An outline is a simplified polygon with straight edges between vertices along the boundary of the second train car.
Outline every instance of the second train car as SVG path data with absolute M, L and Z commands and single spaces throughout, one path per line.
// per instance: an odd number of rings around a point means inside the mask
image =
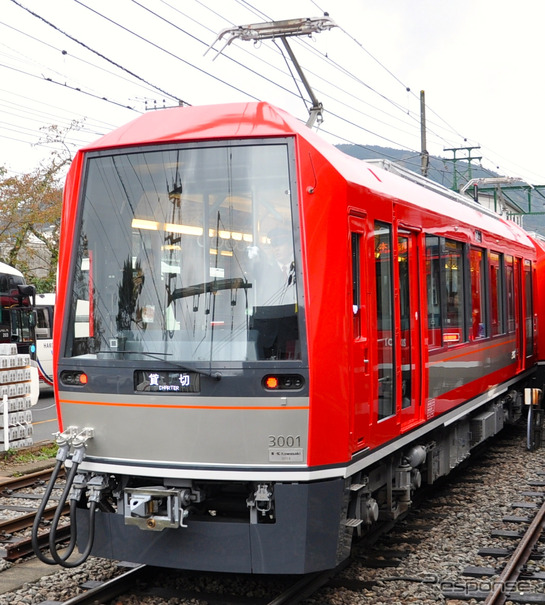
M 408 509 L 414 489 L 446 474 L 478 444 L 521 415 L 521 390 L 532 380 L 536 359 L 534 297 L 535 245 L 520 227 L 424 179 L 399 177 L 388 164 L 367 163 L 344 154 L 282 110 L 261 102 L 167 109 L 146 114 L 77 153 L 67 178 L 63 211 L 55 327 L 55 382 L 62 443 L 76 488 L 72 492 L 74 518 L 82 559 L 88 554 L 171 567 L 232 572 L 300 574 L 333 567 L 349 555 L 353 535 Z M 71 564 L 57 552 L 53 537 L 50 543 L 56 563 Z
M 51 390 L 53 387 L 53 325 L 55 298 L 55 293 L 42 293 L 36 295 L 36 303 L 35 307 L 36 317 L 36 358 L 38 366 L 40 386 L 40 391 L 45 390 Z

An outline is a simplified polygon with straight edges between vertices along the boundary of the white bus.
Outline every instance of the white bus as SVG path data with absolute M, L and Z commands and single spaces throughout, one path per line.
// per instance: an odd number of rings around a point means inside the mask
M 37 294 L 35 306 L 36 316 L 36 358 L 38 366 L 40 385 L 40 391 L 53 388 L 53 343 L 52 339 L 53 333 L 53 324 L 55 300 L 55 293 L 47 293 L 45 294 Z

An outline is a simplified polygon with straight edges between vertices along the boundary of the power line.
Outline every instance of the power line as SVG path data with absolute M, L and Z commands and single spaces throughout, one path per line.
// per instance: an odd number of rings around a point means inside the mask
M 174 54 L 157 44 L 147 39 L 90 7 L 79 0 L 73 0 L 78 4 L 115 25 L 127 32 L 135 36 L 141 40 L 166 53 L 172 57 L 193 68 L 209 77 L 211 77 L 220 82 L 238 91 L 248 95 L 249 94 L 220 78 L 214 75 L 209 73 L 188 61 Z M 190 104 L 177 98 L 177 97 L 166 92 L 167 96 L 177 99 L 181 104 L 190 105 Z M 253 98 L 257 100 L 257 96 L 249 95 Z M 14 2 L 17 0 L 11 0 Z M 156 87 L 160 91 L 162 90 Z
M 336 63 L 327 57 L 325 57 L 317 51 L 313 49 L 310 50 L 321 60 L 329 62 L 331 64 L 338 70 L 352 78 L 354 78 L 353 74 L 347 70 L 340 67 L 338 63 Z M 250 10 L 259 17 L 271 20 L 270 16 L 263 12 L 258 10 L 245 0 L 237 0 L 237 2 Z M 399 146 L 404 147 L 403 145 L 368 129 L 361 127 L 361 129 L 366 131 L 372 134 L 377 137 L 387 141 Z M 336 113 L 336 117 L 343 121 L 348 125 L 360 127 L 352 121 L 344 118 Z M 305 68 L 307 69 L 304 70 L 318 78 L 323 79 L 312 70 Z M 343 94 L 352 96 L 357 99 L 361 102 L 361 97 L 356 97 L 356 95 L 350 95 L 352 94 L 343 90 Z M 384 99 L 391 102 L 399 110 L 399 105 L 387 98 L 388 97 L 383 96 Z M 360 80 L 356 79 L 357 82 L 367 87 L 371 90 L 373 90 L 372 88 Z M 344 100 L 332 98 L 338 103 L 345 104 Z M 354 110 L 362 115 L 366 115 L 359 110 L 353 107 L 351 108 Z M 294 76 L 293 79 L 298 88 L 298 82 Z M 277 53 L 283 56 L 283 52 L 279 49 Z M 306 43 L 300 41 L 297 39 L 296 41 L 304 45 Z M 376 108 L 379 111 L 386 113 L 388 113 L 383 110 Z M 390 114 L 386 114 L 393 118 L 398 119 Z M 380 95 L 377 91 L 372 91 L 374 92 Z M 274 84 L 278 86 L 278 82 Z M 317 88 L 316 90 L 318 93 L 319 91 Z M 327 112 L 331 114 L 330 110 Z M 321 94 L 325 94 L 322 91 Z M 217 11 L 215 14 L 218 15 Z M 291 90 L 290 93 L 293 94 Z M 136 0 L 132 0 L 133 2 Z M 289 70 L 289 64 L 288 67 Z
M 6 103 L 7 103 L 25 111 L 25 113 L 29 112 L 42 115 L 45 118 L 49 120 L 51 118 L 55 119 L 68 120 L 72 122 L 73 118 L 62 117 L 57 114 L 50 113 L 45 111 L 40 111 L 36 109 L 32 108 L 27 105 L 23 106 L 19 103 L 16 104 L 6 99 Z M 29 97 L 16 92 L 12 90 L 0 89 L 1 92 L 22 100 L 34 103 L 37 99 L 34 97 Z M 96 118 L 95 123 L 95 128 L 101 127 L 107 129 L 111 129 L 116 126 L 113 124 Z M 51 108 L 57 110 L 59 109 L 57 105 L 51 105 L 40 99 L 40 106 Z M 91 126 L 92 124 L 86 117 L 86 122 Z
M 68 54 L 66 50 L 60 48 L 48 43 L 41 39 L 31 35 L 27 32 L 23 31 L 8 24 L 0 21 L 0 24 L 9 29 L 54 51 L 68 56 L 78 62 L 100 71 L 106 74 L 112 75 L 127 82 L 134 82 L 123 75 L 109 70 L 101 66 L 86 60 L 83 58 L 73 54 Z M 154 87 L 142 87 L 150 91 L 155 91 Z M 51 69 L 48 65 L 47 69 Z
M 120 24 L 99 12 L 89 7 L 79 0 L 75 0 L 79 5 L 91 11 L 110 22 L 142 40 L 154 46 L 164 52 L 171 54 L 162 47 L 150 41 L 124 26 Z M 70 39 L 90 50 L 99 56 L 105 58 L 103 54 L 93 50 L 87 45 L 83 43 L 73 36 L 70 35 L 48 21 L 42 17 L 20 5 L 16 0 L 11 0 L 16 4 L 29 12 L 34 16 L 40 19 Z M 164 20 L 184 33 L 190 36 L 201 44 L 205 44 L 203 41 L 198 39 L 197 37 L 190 34 L 181 28 L 168 21 L 153 11 L 151 11 L 134 0 L 133 1 L 134 3 L 140 6 L 157 17 Z M 241 92 L 244 92 L 246 95 L 256 97 L 222 80 L 218 79 L 223 83 Z M 202 70 L 193 64 L 180 58 L 175 55 L 173 55 L 176 59 L 181 60 L 195 69 Z M 270 83 L 279 86 L 277 82 L 272 81 L 261 74 L 256 74 L 262 77 Z M 396 143 L 385 137 L 383 137 L 377 133 L 373 133 L 374 135 L 398 145 L 400 143 Z M 128 70 L 124 70 L 128 73 L 136 76 L 139 80 L 147 82 L 147 81 Z M 151 84 L 150 85 L 154 88 L 162 92 L 166 92 L 159 88 Z M 117 63 L 106 58 L 108 60 L 113 64 L 120 67 Z M 371 133 L 372 131 L 366 128 L 362 129 Z M 349 124 L 352 123 L 348 120 L 344 120 Z M 210 76 L 211 74 L 204 72 L 206 75 Z M 247 2 L 243 4 L 250 6 Z M 293 94 L 292 90 L 287 92 L 289 92 Z M 54 80 L 50 79 L 50 81 L 55 82 Z M 248 68 L 244 64 L 243 67 Z M 285 87 L 281 87 L 286 91 Z M 169 95 L 172 96 L 176 98 L 174 95 Z M 340 119 L 343 119 L 339 116 Z
M 140 2 L 136 0 L 130 0 L 135 4 L 165 22 L 179 31 L 187 35 L 191 38 L 205 47 L 208 47 L 208 44 L 196 36 L 192 34 L 145 6 Z M 227 58 L 239 66 L 248 70 L 255 75 L 264 79 L 268 82 L 277 86 L 280 85 L 263 74 L 251 69 L 247 66 L 229 57 Z M 116 23 L 119 26 L 149 43 L 166 53 L 171 54 L 165 49 L 158 46 L 146 39 Z M 175 55 L 173 55 L 176 59 L 181 60 L 189 65 L 193 68 L 204 72 L 207 76 L 211 76 L 211 74 L 202 70 L 190 62 L 186 61 Z M 222 83 L 243 93 L 243 91 L 224 80 L 219 79 Z M 292 93 L 291 90 L 281 87 L 287 92 Z M 81 4 L 80 0 L 74 0 Z M 109 18 L 100 15 L 108 20 Z M 248 92 L 244 93 L 251 96 Z
M 110 103 L 129 110 L 135 111 L 135 109 L 127 105 L 123 105 L 123 104 L 90 92 L 77 87 L 71 86 L 65 83 L 58 82 L 49 77 L 39 76 L 32 74 L 11 66 L 0 64 L 0 67 L 17 72 L 29 77 L 38 79 L 44 82 L 48 82 L 62 87 L 94 98 L 103 101 Z
M 167 92 L 161 88 L 153 84 L 121 65 L 112 60 L 107 57 L 76 38 L 65 32 L 41 16 L 21 4 L 16 0 L 10 0 L 15 4 L 35 17 L 65 36 L 116 67 L 124 71 L 133 77 L 142 82 L 175 100 L 182 104 L 187 104 L 182 100 L 175 95 Z M 74 0 L 86 8 L 90 8 L 87 7 L 77 0 Z
M 351 93 L 352 86 L 340 87 L 324 87 L 320 94 L 324 95 L 332 101 L 331 110 L 326 106 L 327 113 L 340 125 L 344 125 L 356 132 L 361 131 L 404 150 L 411 147 L 393 139 L 411 141 L 409 137 L 418 136 L 416 114 L 377 87 L 369 84 L 331 58 L 310 45 L 306 40 L 296 42 L 321 61 L 317 70 L 305 70 L 329 84 L 328 80 L 321 75 L 321 66 L 327 64 L 329 69 L 343 78 L 350 78 L 355 85 L 365 88 L 370 94 Z M 164 46 L 133 31 L 127 26 L 92 8 L 79 0 L 74 0 L 78 5 L 88 10 L 169 56 L 206 76 L 252 99 L 260 100 L 254 93 L 237 86 L 164 48 Z M 277 53 L 271 45 L 268 46 L 275 55 L 267 55 L 273 61 L 266 61 L 256 53 L 251 53 L 242 48 L 238 50 L 252 56 L 265 67 L 260 71 L 251 68 L 251 62 L 238 61 L 234 56 L 225 55 L 232 64 L 247 71 L 253 78 L 257 76 L 269 85 L 275 87 L 275 91 L 286 92 L 291 96 L 299 96 L 297 92 L 288 88 L 277 78 L 265 75 L 273 70 L 273 74 L 282 73 L 284 78 L 288 76 L 284 69 L 278 69 Z M 148 90 L 159 92 L 179 102 L 185 102 L 139 75 L 82 42 L 78 37 L 69 34 L 35 12 L 26 8 L 18 0 L 11 0 L 14 4 L 68 38 L 137 81 Z M 463 139 L 459 133 L 431 107 L 427 107 L 428 111 L 439 119 L 440 123 L 431 122 L 432 141 L 443 141 L 443 147 L 454 146 L 446 137 L 452 138 L 453 134 Z M 168 24 L 197 45 L 208 46 L 196 33 L 187 28 L 183 28 L 173 20 L 169 20 L 158 11 L 149 9 L 142 1 L 130 0 L 135 4 L 150 14 Z M 411 98 L 416 96 L 404 82 L 381 61 L 367 50 L 357 39 L 340 26 L 341 33 L 349 38 L 364 53 L 393 79 Z M 101 95 L 91 93 L 84 87 L 68 86 L 55 77 L 47 79 L 41 79 L 73 91 L 135 111 L 129 104 L 122 104 Z M 271 18 L 245 0 L 233 0 L 251 14 L 271 20 Z M 163 5 L 196 23 L 205 30 L 212 31 L 205 24 L 181 11 L 172 3 L 160 0 Z M 229 23 L 228 19 L 199 0 L 194 1 L 211 13 Z M 350 136 L 343 136 L 326 131 L 321 131 L 340 140 L 348 140 Z M 99 66 L 70 55 L 74 58 L 95 68 L 105 70 Z M 393 136 L 384 136 L 384 126 L 394 131 Z M 23 36 L 27 33 L 0 22 L 0 24 L 9 27 Z M 375 104 L 368 102 L 375 94 L 381 102 Z M 309 4 L 324 12 L 316 1 L 309 0 Z M 27 76 L 38 77 L 23 70 L 17 71 Z M 122 74 L 112 74 L 127 81 L 127 77 Z M 372 124 L 371 128 L 361 127 L 359 123 L 368 125 Z M 246 80 L 244 88 L 248 89 L 250 81 Z M 448 134 L 443 136 L 444 124 Z M 4 68 L 17 69 L 4 64 Z M 221 10 L 226 11 L 223 2 Z M 393 111 L 387 111 L 388 104 Z M 364 105 L 369 108 L 366 113 Z
M 353 72 L 348 70 L 335 61 L 329 56 L 325 56 L 317 50 L 313 48 L 304 40 L 296 40 L 300 45 L 305 46 L 315 55 L 351 79 L 394 107 L 398 111 L 404 115 L 408 115 L 415 123 L 415 128 L 419 128 L 419 118 L 411 114 L 407 114 L 401 105 L 362 80 L 356 76 Z M 354 42 L 397 82 L 402 86 L 404 90 L 410 91 L 410 88 L 406 85 L 367 50 L 363 46 L 355 37 L 350 35 L 342 26 L 340 30 Z M 237 3 L 247 8 L 261 18 L 272 20 L 270 16 L 256 8 L 246 0 L 236 0 Z M 376 107 L 369 103 L 362 100 L 360 96 L 358 100 L 378 111 L 394 119 L 399 119 L 384 110 Z M 305 68 L 307 72 L 317 78 L 322 78 L 315 70 Z M 449 144 L 445 139 L 436 133 L 431 132 L 438 138 Z M 405 147 L 403 144 L 386 139 L 395 145 Z M 381 138 L 386 138 L 368 129 L 367 131 Z M 343 96 L 349 95 L 355 96 L 343 89 Z M 343 100 L 335 99 L 339 104 L 344 104 Z M 361 111 L 353 107 L 352 109 L 361 113 Z M 347 124 L 351 124 L 350 120 L 346 120 Z M 316 92 L 322 92 L 316 87 Z M 414 132 L 419 136 L 419 130 Z M 376 120 L 380 122 L 377 118 L 371 118 Z M 342 116 L 337 116 L 342 120 Z
M 0 100 L 0 107 L 4 107 L 2 113 L 6 115 L 11 115 L 17 118 L 23 118 L 25 121 L 36 122 L 43 124 L 44 120 L 53 120 L 58 124 L 68 127 L 75 122 L 79 123 L 78 132 L 90 134 L 97 136 L 104 134 L 96 129 L 92 129 L 86 125 L 81 121 L 76 120 L 63 116 L 55 115 L 44 112 L 37 111 L 33 108 L 25 106 L 17 105 L 8 101 L 4 102 Z
M 397 146 L 406 147 L 402 144 L 362 126 L 350 120 L 332 112 L 328 112 L 332 115 L 335 115 L 339 120 L 343 121 L 347 124 L 374 135 L 380 139 Z M 208 46 L 208 45 L 195 35 L 191 34 L 171 21 L 158 14 L 158 13 L 144 6 L 136 0 L 130 0 L 139 6 L 183 33 L 190 36 L 194 40 L 203 45 Z M 250 69 L 248 65 L 244 65 L 228 56 L 227 57 L 228 59 L 248 70 L 255 75 L 260 77 L 291 94 L 295 94 L 293 91 L 289 90 L 282 86 L 277 82 L 273 82 L 261 73 L 258 73 L 254 70 Z M 254 13 L 262 18 L 266 18 L 270 19 L 270 17 L 257 9 L 244 0 L 237 0 L 239 4 L 243 5 L 253 11 Z M 321 60 L 325 60 L 331 62 L 337 70 L 341 71 L 350 77 L 355 77 L 349 72 L 335 63 L 319 54 L 317 55 Z M 399 110 L 400 106 L 383 95 L 382 95 L 357 78 L 357 83 L 364 85 L 377 94 L 393 104 L 395 108 Z M 104 18 L 118 25 L 118 23 L 111 20 L 107 17 Z M 84 6 L 86 6 L 79 0 L 74 0 Z M 121 27 L 134 34 L 135 33 L 122 26 Z M 344 102 L 339 99 L 334 100 L 340 103 Z M 361 114 L 361 111 L 354 108 L 353 109 Z M 164 52 L 168 52 L 164 48 L 160 47 Z M 267 63 L 268 67 L 272 67 L 271 63 Z M 280 56 L 284 55 L 279 49 Z M 98 11 L 93 11 L 102 16 Z M 216 15 L 220 16 L 219 13 L 215 12 Z M 297 82 L 295 78 L 293 78 L 296 83 L 297 87 Z M 227 21 L 228 21 L 225 17 L 221 17 Z M 165 1 L 163 3 L 168 5 Z M 394 116 L 389 116 L 392 117 L 396 119 Z

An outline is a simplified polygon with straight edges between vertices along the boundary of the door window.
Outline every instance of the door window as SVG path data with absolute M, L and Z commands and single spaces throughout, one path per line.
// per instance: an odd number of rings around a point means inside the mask
M 393 415 L 395 411 L 395 385 L 394 381 L 395 373 L 395 353 L 393 345 L 394 328 L 393 321 L 393 311 L 392 256 L 392 232 L 391 225 L 375 222 L 374 235 L 376 294 L 377 332 L 378 340 L 378 420 L 383 419 Z

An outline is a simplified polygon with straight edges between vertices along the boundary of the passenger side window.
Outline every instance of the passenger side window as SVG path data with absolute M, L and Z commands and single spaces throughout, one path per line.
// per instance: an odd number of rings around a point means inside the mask
M 392 225 L 375 222 L 374 233 L 376 296 L 376 301 L 378 349 L 378 420 L 392 416 L 395 412 L 395 350 L 392 345 L 393 337 L 395 332 L 393 324 L 393 293 L 392 270 Z
M 464 252 L 464 246 L 461 242 L 440 238 L 436 236 L 426 236 L 426 256 L 429 344 L 430 348 L 451 346 L 467 340 L 466 320 L 464 310 L 465 290 L 464 269 L 465 265 Z
M 515 332 L 516 323 L 515 291 L 514 266 L 514 260 L 512 256 L 505 256 L 505 276 L 507 300 L 507 329 L 509 333 Z
M 446 240 L 441 264 L 444 274 L 446 309 L 445 323 L 443 333 L 443 344 L 450 345 L 465 341 L 464 289 L 463 270 L 464 266 L 463 247 L 462 243 L 449 240 Z
M 442 325 L 441 302 L 440 258 L 439 245 L 439 238 L 435 236 L 426 236 L 426 274 L 428 309 L 428 318 L 429 344 L 430 348 L 442 347 Z
M 360 254 L 361 234 L 352 231 L 351 236 L 352 275 L 352 294 L 353 326 L 354 338 L 357 338 L 361 336 L 361 316 L 360 309 L 361 305 L 360 262 Z
M 491 306 L 490 310 L 491 314 L 490 320 L 491 336 L 501 335 L 505 333 L 504 311 L 504 283 L 503 264 L 502 259 L 503 255 L 492 251 L 489 256 L 490 278 L 490 302 Z
M 471 336 L 473 340 L 487 337 L 485 306 L 485 285 L 484 258 L 484 250 L 477 248 L 470 248 L 470 270 L 471 292 L 471 311 L 472 315 L 471 322 Z
M 532 269 L 531 262 L 525 259 L 524 264 L 524 282 L 525 286 L 524 305 L 525 324 L 526 328 L 525 333 L 526 340 L 525 347 L 527 357 L 533 355 L 533 345 L 534 341 L 533 328 L 533 306 Z

